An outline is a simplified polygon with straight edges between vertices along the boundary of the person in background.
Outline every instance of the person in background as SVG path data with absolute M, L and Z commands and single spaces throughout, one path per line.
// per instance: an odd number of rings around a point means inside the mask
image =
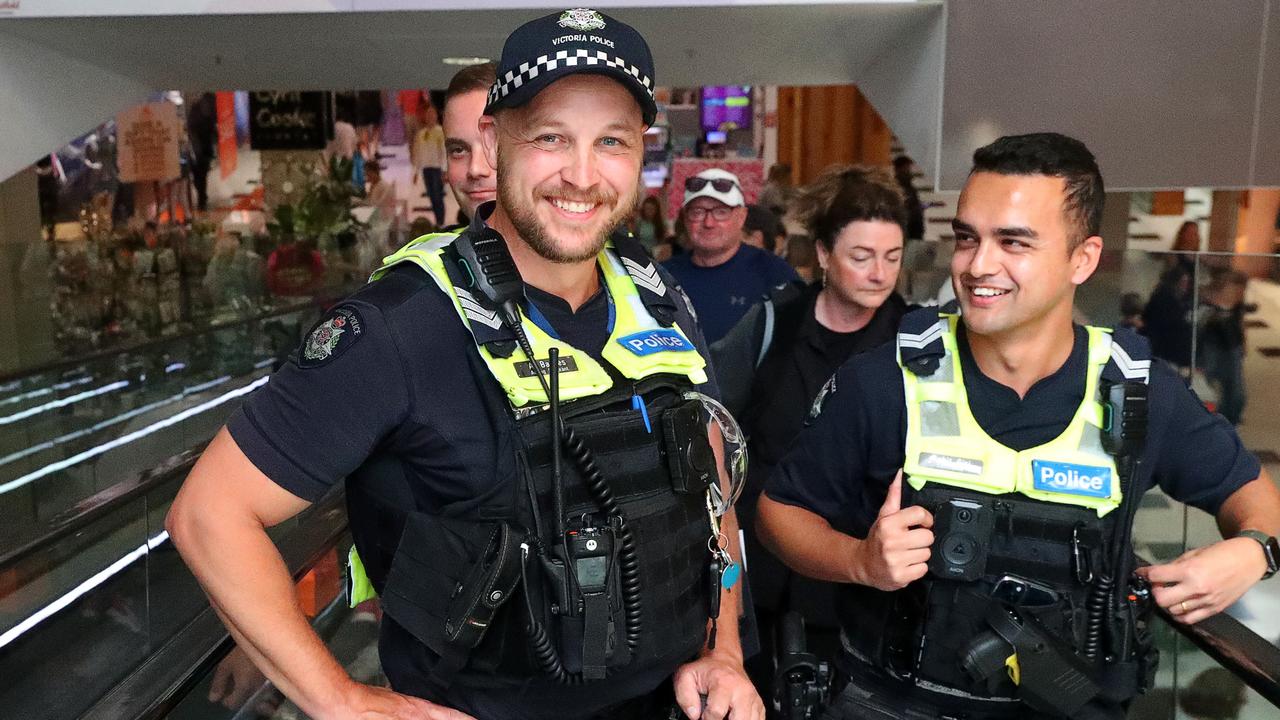
M 813 282 L 818 276 L 818 261 L 814 241 L 810 236 L 797 234 L 788 236 L 786 242 L 786 261 L 802 281 L 807 284 Z
M 780 259 L 761 249 L 744 244 L 744 226 L 747 214 L 745 199 L 737 176 L 723 169 L 708 169 L 686 180 L 682 215 L 688 235 L 689 253 L 671 258 L 665 265 L 690 297 L 697 312 L 708 342 L 714 343 L 732 328 L 751 306 L 762 299 L 773 289 L 798 279 L 796 273 Z
M 792 184 L 792 169 L 790 165 L 785 163 L 778 163 L 770 167 L 766 183 L 761 193 L 758 204 L 773 211 L 778 217 L 784 217 L 787 213 L 790 200 L 794 191 Z
M 778 256 L 777 248 L 780 237 L 785 239 L 785 230 L 779 217 L 771 210 L 759 204 L 747 206 L 747 215 L 744 225 L 744 243 L 763 249 Z
M 446 162 L 444 131 L 439 124 L 437 110 L 428 102 L 424 102 L 419 111 L 419 127 L 410 146 L 410 161 L 416 173 L 420 173 L 423 181 L 425 194 L 430 200 L 433 214 L 437 225 L 444 226 L 446 222 L 444 202 L 443 175 Z M 412 181 L 416 184 L 419 175 L 415 174 Z
M 903 195 L 907 211 L 906 238 L 910 240 L 924 239 L 924 219 L 923 214 L 924 208 L 913 182 L 915 168 L 913 160 L 909 156 L 901 155 L 894 159 L 893 164 L 894 177 Z
M 652 255 L 658 245 L 666 242 L 668 235 L 660 201 L 655 196 L 648 196 L 642 202 L 636 214 L 629 222 L 630 229 L 633 234 Z
M 1193 330 L 1194 288 L 1196 253 L 1200 247 L 1199 225 L 1193 221 L 1183 222 L 1175 234 L 1170 253 L 1165 256 L 1165 268 L 1142 313 L 1143 331 L 1150 341 L 1153 355 L 1167 361 L 1187 373 L 1192 364 L 1191 351 Z
M 478 205 L 496 198 L 497 182 L 496 172 L 489 165 L 482 147 L 478 123 L 483 111 L 489 89 L 496 80 L 496 67 L 492 62 L 465 67 L 454 75 L 446 91 L 442 126 L 446 153 L 446 176 L 450 189 L 467 221 L 474 216 Z M 467 224 L 459 218 L 461 226 Z
M 750 310 L 726 337 L 711 346 L 712 358 L 725 404 L 740 422 L 749 440 L 749 473 L 746 487 L 737 505 L 741 526 L 745 532 L 750 581 L 764 650 L 747 668 L 765 698 L 770 696 L 775 646 L 773 635 L 784 612 L 795 609 L 804 615 L 809 631 L 808 650 L 833 663 L 838 646 L 834 586 L 798 576 L 761 545 L 754 530 L 755 504 L 770 473 L 802 428 L 818 390 L 848 358 L 892 340 L 908 304 L 894 292 L 901 264 L 906 210 L 901 193 L 887 171 L 863 166 L 832 167 L 793 199 L 793 214 L 816 241 L 817 260 L 822 270 L 821 283 L 787 286 Z
M 358 148 L 358 135 L 352 122 L 352 118 L 347 111 L 339 109 L 336 114 L 336 119 L 334 125 L 334 136 L 325 148 L 323 152 L 326 163 L 332 158 L 336 157 L 348 160 L 352 160 Z
M 1245 292 L 1248 279 L 1243 273 L 1226 268 L 1214 268 L 1209 282 L 1202 292 L 1199 307 L 1196 314 L 1196 365 L 1205 372 L 1206 378 L 1218 393 L 1217 409 L 1233 426 L 1240 425 L 1246 401 L 1246 389 L 1243 376 L 1243 365 L 1245 350 L 1245 334 L 1243 321 Z

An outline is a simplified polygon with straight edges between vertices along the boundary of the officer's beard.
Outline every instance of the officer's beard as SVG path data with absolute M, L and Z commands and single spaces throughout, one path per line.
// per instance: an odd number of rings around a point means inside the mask
M 545 198 L 554 197 L 615 207 L 597 235 L 587 243 L 559 240 L 539 221 L 533 203 L 523 203 L 517 192 L 505 179 L 513 175 L 505 170 L 502 156 L 499 152 L 498 165 L 498 198 L 508 218 L 522 240 L 541 257 L 555 263 L 574 264 L 594 259 L 604 247 L 609 237 L 637 210 L 640 200 L 639 177 L 630 197 L 620 199 L 616 193 L 598 190 L 585 193 L 573 192 L 557 187 L 539 187 L 534 190 L 535 203 Z

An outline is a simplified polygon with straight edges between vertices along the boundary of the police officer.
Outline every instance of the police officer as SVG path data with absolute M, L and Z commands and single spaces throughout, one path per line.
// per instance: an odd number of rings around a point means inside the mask
M 496 174 L 489 164 L 482 145 L 479 122 L 487 102 L 488 93 L 496 78 L 496 66 L 492 63 L 484 63 L 464 68 L 454 75 L 446 90 L 442 126 L 445 136 L 446 166 L 446 180 L 462 212 L 469 218 L 475 217 L 478 206 L 495 198 L 497 190 Z
M 1275 572 L 1280 493 L 1225 420 L 1208 412 L 1169 368 L 1151 361 L 1146 343 L 1133 333 L 1073 325 L 1074 289 L 1094 273 L 1101 253 L 1102 180 L 1093 157 L 1081 142 L 1054 133 L 1002 138 L 978 151 L 957 208 L 952 279 L 962 312 L 959 317 L 918 310 L 905 316 L 896 341 L 850 361 L 833 376 L 816 401 L 810 423 L 769 481 L 757 517 L 762 539 L 798 572 L 846 584 L 839 606 L 843 636 L 842 669 L 849 682 L 827 717 L 1123 717 L 1125 703 L 1150 683 L 1155 661 L 1145 630 L 1144 598 L 1150 596 L 1181 622 L 1194 623 L 1226 608 L 1258 580 Z M 1191 551 L 1170 563 L 1133 570 L 1131 522 L 1142 493 L 1157 485 L 1171 497 L 1214 514 L 1226 540 Z
M 631 27 L 594 11 L 577 9 L 531 21 L 509 37 L 480 127 L 489 164 L 501 171 L 498 202 L 482 206 L 464 233 L 422 237 L 391 257 L 369 286 L 334 307 L 310 332 L 294 358 L 228 422 L 201 458 L 172 507 L 165 525 L 239 643 L 271 680 L 312 717 L 477 718 L 666 718 L 674 700 L 688 718 L 762 718 L 764 708 L 743 672 L 736 623 L 716 620 L 737 617 L 735 528 L 707 421 L 715 386 L 707 380 L 704 343 L 682 294 L 633 241 L 608 236 L 635 206 L 645 127 L 655 119 L 652 60 L 646 44 Z M 357 684 L 348 678 L 293 604 L 290 580 L 264 529 L 294 515 L 344 477 L 357 559 L 352 563 L 354 600 L 377 593 L 385 610 L 379 651 L 392 691 Z

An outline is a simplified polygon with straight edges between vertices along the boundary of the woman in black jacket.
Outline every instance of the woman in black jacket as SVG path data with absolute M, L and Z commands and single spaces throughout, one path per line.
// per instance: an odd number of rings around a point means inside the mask
M 810 651 L 833 658 L 837 640 L 832 586 L 795 576 L 756 541 L 753 529 L 755 504 L 770 471 L 802 428 L 820 388 L 848 358 L 891 340 L 907 305 L 895 290 L 902 259 L 906 210 L 900 189 L 886 170 L 860 166 L 833 167 L 800 193 L 793 205 L 794 214 L 815 240 L 822 280 L 808 286 L 788 285 L 751 310 L 727 336 L 712 347 L 713 362 L 724 399 L 747 433 L 750 462 L 748 482 L 736 509 L 747 539 L 748 570 L 764 648 L 752 677 L 767 698 L 772 670 L 771 631 L 782 614 L 793 609 L 802 612 L 810 629 Z

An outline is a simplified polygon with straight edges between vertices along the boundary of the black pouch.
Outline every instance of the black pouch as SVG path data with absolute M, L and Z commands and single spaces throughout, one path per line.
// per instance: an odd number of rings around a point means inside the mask
M 408 518 L 390 569 L 382 600 L 385 611 L 400 625 L 441 656 L 475 648 L 482 641 L 496 613 L 511 595 L 520 576 L 522 534 L 504 522 L 484 522 L 413 513 Z
M 688 494 L 702 494 L 718 477 L 715 455 L 707 438 L 707 426 L 703 418 L 702 405 L 699 400 L 689 400 L 665 411 L 662 416 L 664 446 L 674 489 L 678 492 Z

